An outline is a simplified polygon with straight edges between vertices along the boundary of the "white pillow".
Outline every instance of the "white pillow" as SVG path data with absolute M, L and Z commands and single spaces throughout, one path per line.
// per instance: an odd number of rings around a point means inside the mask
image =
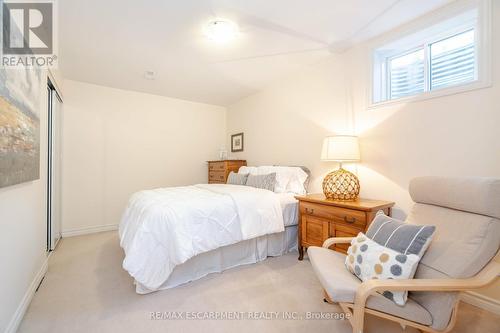
M 302 168 L 298 167 L 289 167 L 293 174 L 287 186 L 287 192 L 295 193 L 301 195 L 306 194 L 306 190 L 304 186 L 304 183 L 307 179 L 308 175 Z
M 366 281 L 372 279 L 411 279 L 414 275 L 420 259 L 416 254 L 404 254 L 381 245 L 367 237 L 367 236 L 360 232 L 357 237 L 353 238 L 351 245 L 348 250 L 345 265 L 348 270 L 362 281 Z M 407 300 L 408 291 L 383 291 L 382 295 L 392 300 L 400 306 L 404 306 Z
M 280 193 L 288 193 L 305 194 L 307 190 L 303 187 L 308 175 L 301 167 L 277 166 L 262 166 L 256 167 L 242 166 L 237 172 L 241 174 L 262 175 L 267 175 L 271 173 L 276 173 L 276 185 L 273 192 Z
M 257 173 L 257 167 L 241 166 L 238 171 L 239 174 L 251 174 L 256 175 Z
M 261 166 L 257 167 L 241 166 L 238 173 L 242 174 L 263 175 L 272 173 L 276 173 L 276 184 L 274 192 L 279 193 L 287 193 L 287 192 L 299 194 L 305 194 L 304 182 L 305 182 L 308 176 L 300 167 L 276 166 Z

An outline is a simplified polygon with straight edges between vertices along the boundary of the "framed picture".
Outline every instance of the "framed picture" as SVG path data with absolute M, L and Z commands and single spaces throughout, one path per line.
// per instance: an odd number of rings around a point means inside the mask
M 40 175 L 40 104 L 43 78 L 41 70 L 37 69 L 13 70 L 0 68 L 0 188 L 39 179 Z
M 231 135 L 231 152 L 242 152 L 244 149 L 244 135 L 243 133 L 239 133 L 237 134 Z

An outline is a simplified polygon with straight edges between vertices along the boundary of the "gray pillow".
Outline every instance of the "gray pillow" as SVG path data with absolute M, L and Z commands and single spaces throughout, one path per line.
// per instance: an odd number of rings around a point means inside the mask
M 276 173 L 269 173 L 271 174 L 261 175 L 248 175 L 247 182 L 246 180 L 246 185 L 258 188 L 265 189 L 272 191 L 274 191 L 274 190 L 276 183 Z
M 388 216 L 380 212 L 374 219 L 365 235 L 379 244 L 404 254 L 414 254 L 422 258 L 432 239 L 432 236 L 435 230 L 435 226 L 425 225 L 417 225 L 406 223 Z
M 248 174 L 241 174 L 231 171 L 227 179 L 227 184 L 240 185 L 245 185 L 248 177 Z

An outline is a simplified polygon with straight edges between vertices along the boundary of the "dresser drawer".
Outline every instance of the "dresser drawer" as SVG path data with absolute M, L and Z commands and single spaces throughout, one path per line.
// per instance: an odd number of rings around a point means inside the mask
M 220 162 L 209 162 L 209 171 L 225 171 L 226 169 L 226 162 L 222 161 Z
M 241 166 L 246 166 L 246 162 L 244 163 L 243 163 L 239 161 L 228 161 L 226 165 L 227 170 L 229 170 L 237 172 Z
M 319 217 L 324 218 L 333 222 L 350 226 L 364 230 L 366 223 L 366 216 L 365 212 L 349 209 L 325 205 L 321 205 L 302 201 L 300 204 L 300 213 L 306 215 L 310 215 Z
M 246 160 L 215 160 L 213 161 L 208 161 L 208 183 L 226 183 L 228 175 L 232 171 L 237 172 L 241 166 L 246 165 Z
M 225 175 L 225 171 L 209 171 L 209 182 L 217 182 L 224 183 L 226 179 Z

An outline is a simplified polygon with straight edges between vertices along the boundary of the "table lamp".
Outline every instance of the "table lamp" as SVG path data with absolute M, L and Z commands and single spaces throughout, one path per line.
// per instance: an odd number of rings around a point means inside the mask
M 324 179 L 322 184 L 324 195 L 329 199 L 344 201 L 353 201 L 357 199 L 360 191 L 360 184 L 356 175 L 342 168 L 342 162 L 356 162 L 360 160 L 359 144 L 356 136 L 339 135 L 335 136 L 330 136 L 325 138 L 323 144 L 321 158 L 322 161 L 334 161 L 340 163 L 339 169 L 328 174 Z

